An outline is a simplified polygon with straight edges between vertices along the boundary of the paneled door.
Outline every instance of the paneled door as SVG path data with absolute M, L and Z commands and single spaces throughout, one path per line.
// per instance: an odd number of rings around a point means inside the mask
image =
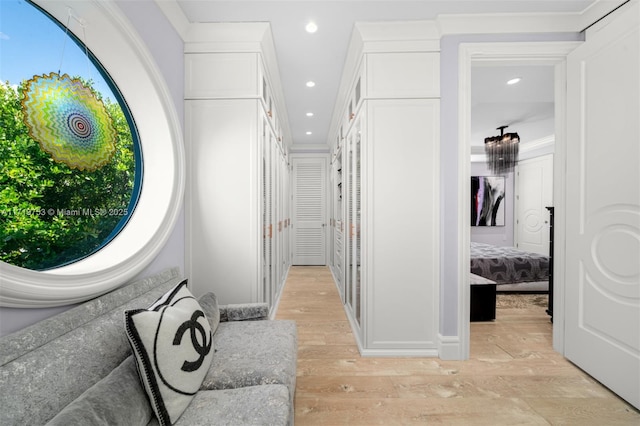
M 326 242 L 327 220 L 326 188 L 327 172 L 326 158 L 318 157 L 309 157 L 303 158 L 293 157 L 293 241 L 294 252 L 293 265 L 326 265 Z
M 544 156 L 522 161 L 518 164 L 516 174 L 516 247 L 526 251 L 549 255 L 549 213 L 545 208 L 553 204 L 553 155 L 549 154 Z
M 586 42 L 567 57 L 567 95 L 566 260 L 564 281 L 565 293 L 565 356 L 634 406 L 640 409 L 640 119 L 640 56 L 640 7 L 638 2 L 631 2 L 609 17 L 609 22 L 588 32 Z

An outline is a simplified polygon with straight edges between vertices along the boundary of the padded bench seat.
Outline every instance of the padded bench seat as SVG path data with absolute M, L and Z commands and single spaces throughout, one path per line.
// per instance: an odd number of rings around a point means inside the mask
M 289 392 L 286 386 L 277 384 L 211 391 L 199 391 L 190 404 L 190 409 L 186 410 L 173 426 L 209 426 L 214 424 L 221 426 L 256 425 L 280 425 L 287 424 L 290 414 Z M 154 415 L 147 426 L 159 426 L 159 423 Z
M 296 326 L 294 321 L 281 320 L 277 321 L 257 321 L 221 322 L 214 336 L 214 346 L 216 354 L 200 389 L 209 390 L 224 389 L 271 384 L 280 384 L 288 386 L 292 396 L 295 392 L 296 362 L 297 349 Z
M 496 290 L 497 286 L 495 282 L 486 278 L 474 274 L 470 274 L 470 282 L 471 286 L 470 293 L 470 321 L 491 321 L 495 320 L 496 314 Z

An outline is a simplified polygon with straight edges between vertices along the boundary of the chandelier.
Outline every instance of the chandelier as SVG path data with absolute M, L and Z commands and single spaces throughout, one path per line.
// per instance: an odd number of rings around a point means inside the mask
M 520 138 L 517 133 L 504 133 L 504 129 L 509 126 L 501 126 L 496 129 L 500 131 L 500 135 L 485 138 L 484 142 L 485 146 L 486 162 L 489 169 L 493 174 L 500 175 L 512 172 L 518 160 Z

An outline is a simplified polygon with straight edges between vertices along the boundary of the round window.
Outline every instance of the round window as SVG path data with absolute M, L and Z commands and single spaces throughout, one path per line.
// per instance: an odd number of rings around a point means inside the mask
M 181 216 L 185 183 L 185 157 L 180 119 L 176 108 L 182 101 L 181 96 L 174 97 L 163 75 L 181 66 L 179 59 L 167 68 L 159 68 L 145 41 L 117 3 L 94 0 L 72 2 L 48 0 L 2 0 L 0 91 L 0 283 L 0 307 L 27 308 L 63 306 L 90 299 L 122 285 L 145 271 L 163 250 L 176 256 L 176 263 L 170 264 L 172 257 L 163 257 L 157 266 L 180 267 L 181 247 L 167 247 Z M 176 48 L 162 52 L 180 58 L 183 50 Z M 170 43 L 176 41 L 175 34 L 159 31 Z
M 15 266 L 37 271 L 59 268 L 90 256 L 105 246 L 123 229 L 136 207 L 142 180 L 142 158 L 138 134 L 131 114 L 120 92 L 107 72 L 83 42 L 84 23 L 70 11 L 66 22 L 59 22 L 37 7 L 25 1 L 3 1 L 2 62 L 0 93 L 0 113 L 2 117 L 2 131 L 0 135 L 0 260 Z

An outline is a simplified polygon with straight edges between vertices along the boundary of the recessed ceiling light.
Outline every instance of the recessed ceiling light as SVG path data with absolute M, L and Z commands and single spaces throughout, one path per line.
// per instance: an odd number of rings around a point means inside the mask
M 306 115 L 307 117 L 311 117 L 315 114 L 312 112 L 307 112 Z
M 318 29 L 317 25 L 313 22 L 309 22 L 306 26 L 305 28 L 307 32 L 311 33 L 315 33 Z
M 306 134 L 307 135 L 312 135 L 312 132 L 311 131 L 307 131 Z
M 315 86 L 315 82 L 311 81 L 308 81 L 306 84 L 307 87 L 313 87 Z
M 521 78 L 517 77 L 512 79 L 511 79 L 507 81 L 508 86 L 509 85 L 513 85 L 519 83 L 521 80 Z

